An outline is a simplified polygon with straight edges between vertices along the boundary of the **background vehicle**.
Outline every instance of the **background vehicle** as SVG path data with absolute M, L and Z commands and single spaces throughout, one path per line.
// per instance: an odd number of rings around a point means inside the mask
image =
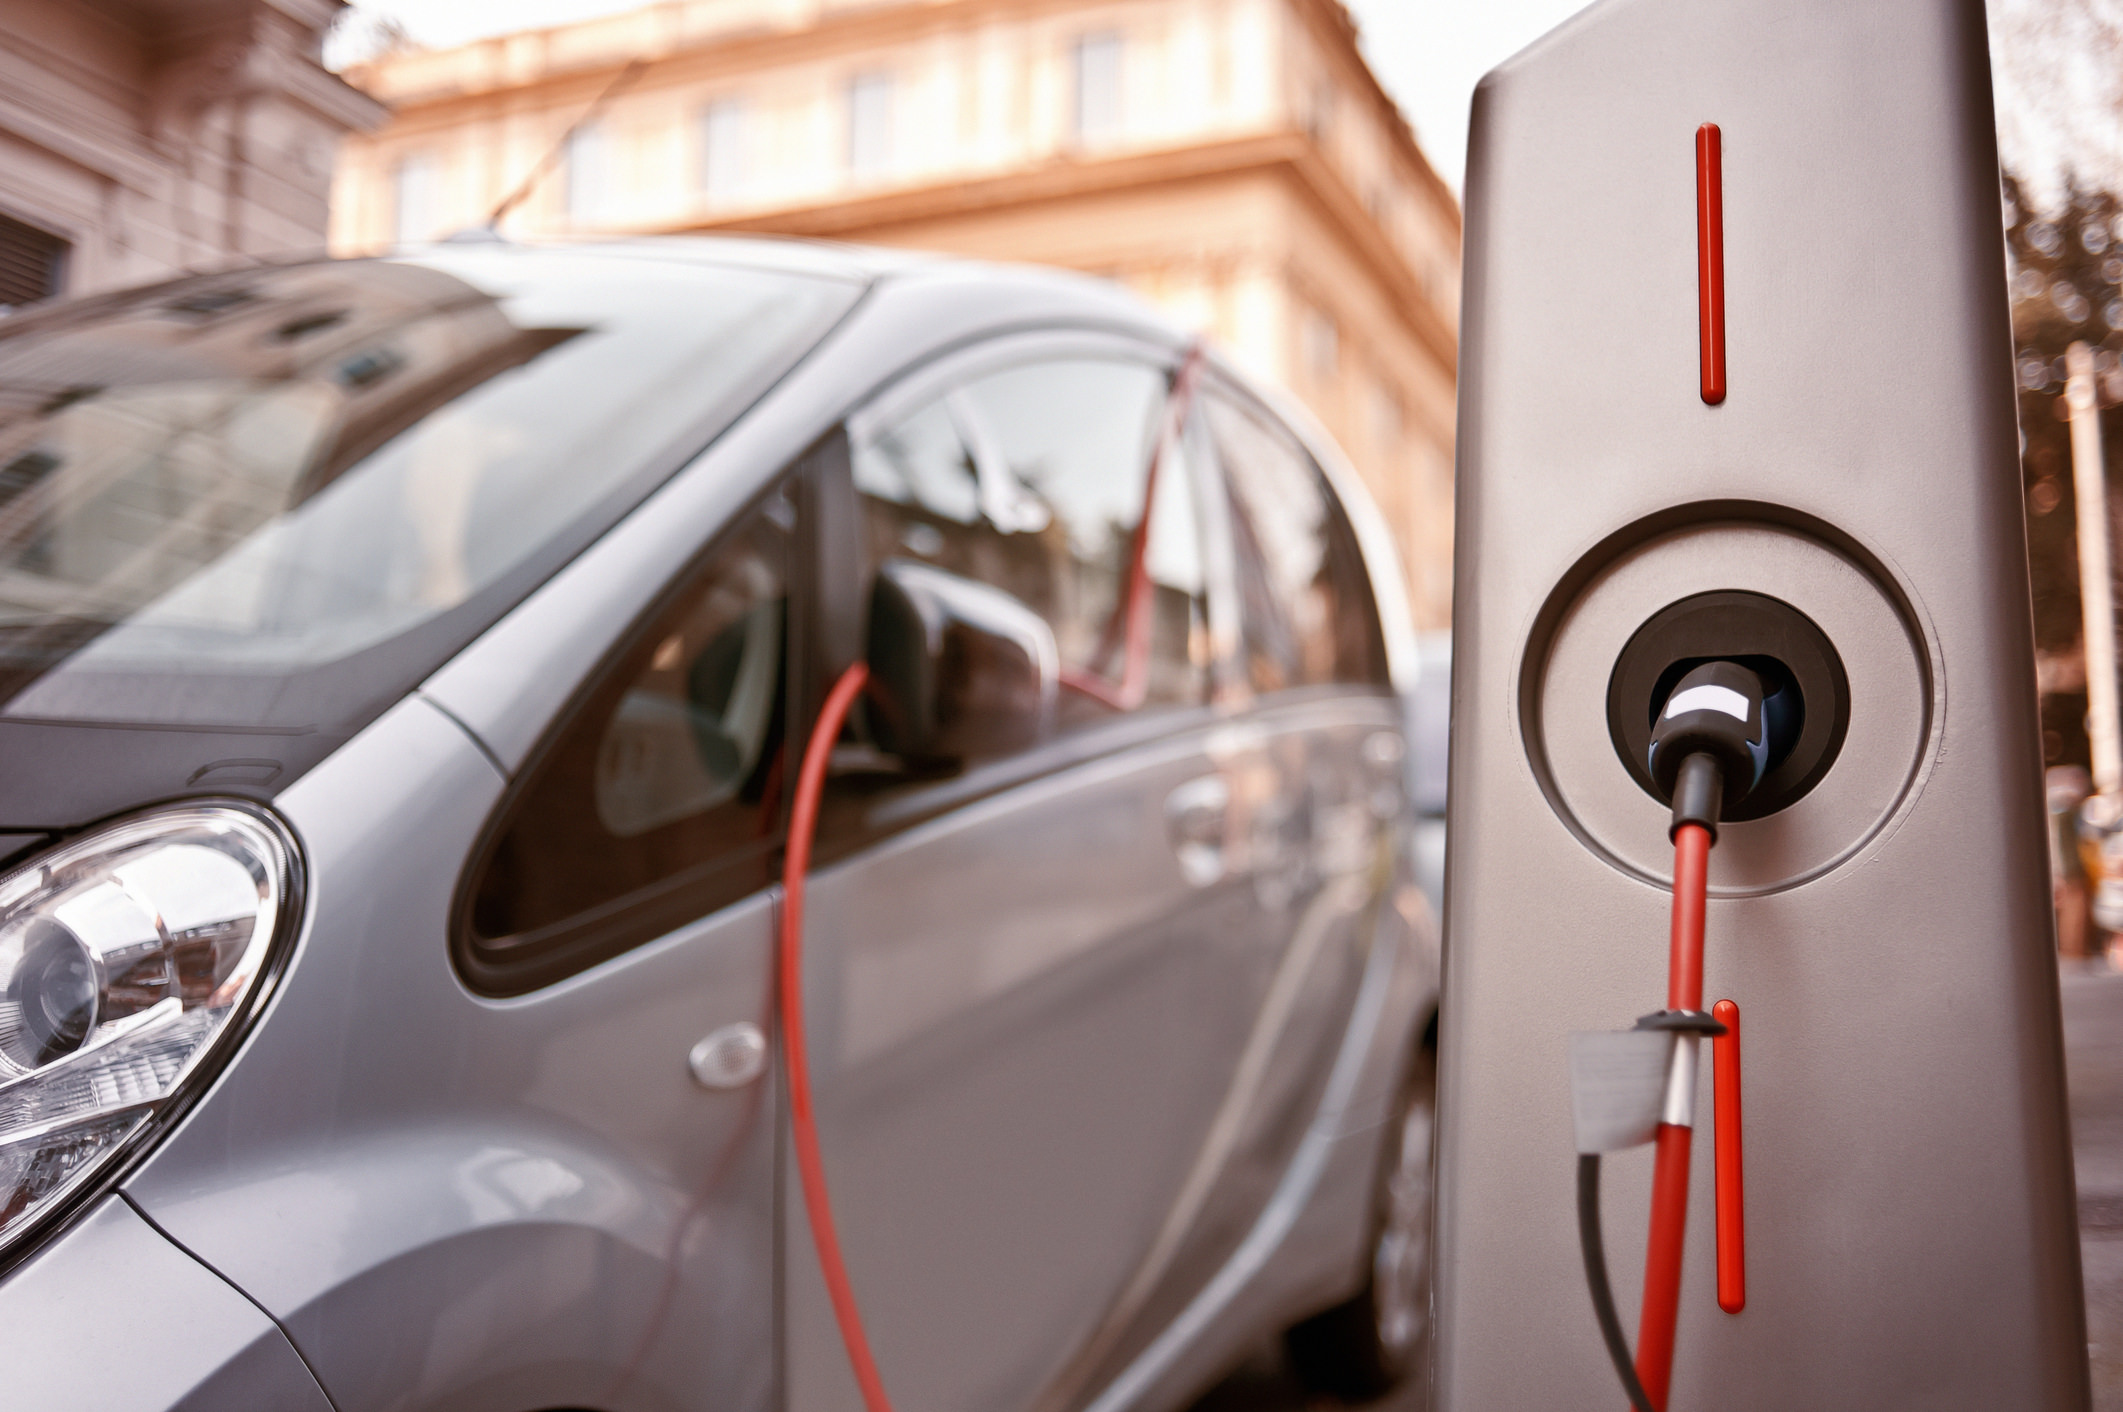
M 0 713 L 0 820 L 18 829 L 0 939 L 16 1037 L 0 1110 L 8 1182 L 0 1343 L 24 1405 L 597 1408 L 849 1406 L 853 1399 L 785 1159 L 779 1075 L 767 1064 L 777 870 L 794 762 L 831 676 L 865 653 L 881 685 L 836 747 L 810 897 L 806 996 L 822 1135 L 840 1230 L 888 1387 L 910 1409 L 1172 1406 L 1259 1332 L 1331 1311 L 1297 1339 L 1381 1380 L 1424 1355 L 1434 931 L 1409 865 L 1407 755 L 1395 692 L 1414 672 L 1385 542 L 1329 451 L 1212 358 L 1151 475 L 1186 340 L 1104 286 L 1060 276 L 732 241 L 561 250 L 449 245 L 400 259 L 242 271 L 45 311 L 0 327 L 0 628 L 13 694 Z M 1136 642 L 1125 609 L 1139 575 L 1150 604 Z

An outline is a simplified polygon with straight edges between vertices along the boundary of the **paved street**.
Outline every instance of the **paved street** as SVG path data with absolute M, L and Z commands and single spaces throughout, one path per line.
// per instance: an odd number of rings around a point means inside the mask
M 2095 1412 L 2123 1412 L 2123 976 L 2104 965 L 2071 965 L 2062 974 L 2062 990 L 2081 1223 Z M 1190 1412 L 1340 1412 L 1340 1405 L 1328 1400 L 1309 1400 L 1282 1369 L 1273 1349 L 1264 1349 Z M 1375 1405 L 1366 1412 L 1415 1412 L 1419 1400 L 1411 1392 Z
M 2123 976 L 2105 968 L 2067 967 L 2062 986 L 2087 1301 L 2088 1331 L 2096 1412 L 2123 1412 Z

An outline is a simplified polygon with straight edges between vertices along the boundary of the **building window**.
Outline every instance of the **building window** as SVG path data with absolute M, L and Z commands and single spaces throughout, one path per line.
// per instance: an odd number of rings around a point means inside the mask
M 1074 135 L 1079 142 L 1094 143 L 1118 136 L 1122 125 L 1122 40 L 1118 34 L 1106 33 L 1082 37 L 1076 44 L 1074 56 Z
M 439 192 L 438 165 L 432 152 L 413 152 L 401 158 L 392 175 L 394 241 L 401 245 L 430 240 L 436 235 L 439 222 Z
M 1301 320 L 1300 337 L 1301 358 L 1307 374 L 1316 381 L 1330 381 L 1337 373 L 1339 357 L 1338 328 L 1333 318 L 1315 307 L 1306 306 Z
M 69 242 L 36 227 L 0 215 L 0 313 L 15 306 L 34 303 L 58 295 L 63 288 Z
M 1337 96 L 1331 81 L 1320 79 L 1309 85 L 1304 99 L 1303 124 L 1306 132 L 1316 143 L 1325 144 L 1331 135 L 1336 119 Z
M 577 128 L 567 139 L 565 196 L 568 219 L 573 225 L 588 225 L 602 220 L 607 213 L 611 188 L 609 143 L 601 124 L 591 123 Z
M 713 201 L 730 201 L 741 193 L 747 177 L 746 144 L 747 117 L 743 102 L 732 99 L 713 102 L 702 111 L 700 122 L 700 188 Z
M 1370 415 L 1372 440 L 1379 449 L 1390 452 L 1398 449 L 1403 438 L 1405 417 L 1402 402 L 1396 391 L 1383 382 L 1373 387 Z
M 892 75 L 885 73 L 868 73 L 855 76 L 848 85 L 848 168 L 856 178 L 873 178 L 886 174 L 892 162 L 894 89 Z

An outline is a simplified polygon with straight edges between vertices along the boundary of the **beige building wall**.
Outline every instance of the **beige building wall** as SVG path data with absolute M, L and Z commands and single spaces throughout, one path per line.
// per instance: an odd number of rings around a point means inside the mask
M 7 0 L 0 4 L 0 221 L 0 263 L 45 239 L 64 244 L 49 293 L 80 294 L 257 256 L 322 251 L 336 145 L 342 132 L 382 121 L 383 108 L 323 69 L 319 57 L 321 37 L 344 0 Z
M 544 162 L 550 162 L 501 227 L 523 237 L 722 229 L 782 232 L 1064 266 L 1115 278 L 1216 341 L 1256 374 L 1291 389 L 1335 435 L 1373 491 L 1401 543 L 1419 625 L 1448 625 L 1459 210 L 1358 55 L 1353 26 L 1334 0 L 669 0 L 625 15 L 438 51 L 391 55 L 345 75 L 394 110 L 387 127 L 344 145 L 334 193 L 333 247 L 362 253 L 479 224 Z

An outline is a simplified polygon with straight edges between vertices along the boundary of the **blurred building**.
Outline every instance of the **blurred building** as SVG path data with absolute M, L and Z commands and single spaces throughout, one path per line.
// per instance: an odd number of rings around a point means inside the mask
M 395 53 L 349 69 L 345 77 L 392 108 L 389 125 L 343 146 L 333 205 L 333 247 L 362 253 L 480 223 L 551 156 L 553 160 L 502 226 L 524 236 L 711 230 L 780 232 L 1066 266 L 1121 280 L 1306 401 L 1355 460 L 1401 539 L 1419 624 L 1439 628 L 1449 621 L 1453 399 L 1460 220 L 1457 205 L 1359 55 L 1354 27 L 1338 0 L 669 0 L 631 13 L 439 51 Z
M 7 0 L 0 4 L 0 307 L 97 290 L 257 256 L 322 251 L 335 146 L 343 133 L 382 121 L 383 108 L 321 67 L 320 40 L 345 0 Z

